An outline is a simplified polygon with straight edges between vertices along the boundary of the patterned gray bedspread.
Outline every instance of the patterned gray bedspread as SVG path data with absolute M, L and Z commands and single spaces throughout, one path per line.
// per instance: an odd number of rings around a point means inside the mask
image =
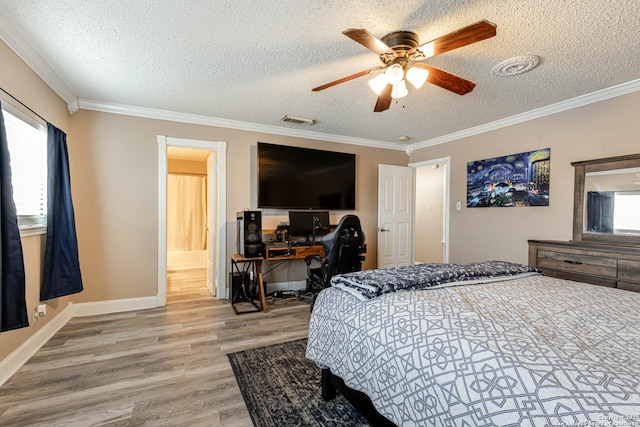
M 535 275 L 499 282 L 390 293 L 366 302 L 361 301 L 354 295 L 335 288 L 326 289 L 319 294 L 311 316 L 307 357 L 341 377 L 348 386 L 367 393 L 380 413 L 400 426 L 640 426 L 640 294 Z
M 355 295 L 362 300 L 372 299 L 386 293 L 395 292 L 401 290 L 424 289 L 448 283 L 478 281 L 490 281 L 504 277 L 538 273 L 537 269 L 525 265 L 502 261 L 487 261 L 478 263 L 457 264 L 453 263 L 441 264 L 431 263 L 382 269 L 367 270 L 333 276 L 331 280 L 332 286 L 340 288 Z

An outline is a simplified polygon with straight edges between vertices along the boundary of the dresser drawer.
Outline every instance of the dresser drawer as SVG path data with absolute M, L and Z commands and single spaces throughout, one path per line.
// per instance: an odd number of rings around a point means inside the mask
M 621 279 L 625 281 L 629 281 L 636 282 L 640 283 L 640 261 L 622 259 L 618 261 L 618 279 Z
M 635 283 L 620 281 L 617 282 L 617 287 L 620 289 L 636 292 L 640 292 L 640 285 L 639 283 Z
M 537 255 L 537 267 L 543 269 L 548 269 L 557 270 L 581 274 L 615 278 L 617 277 L 617 259 L 608 257 L 596 256 L 547 250 L 538 250 Z
M 597 285 L 602 286 L 616 288 L 616 280 L 612 278 L 607 278 L 599 277 L 591 275 L 583 275 L 576 273 L 555 270 L 539 269 L 542 271 L 543 275 L 556 278 L 569 280 Z

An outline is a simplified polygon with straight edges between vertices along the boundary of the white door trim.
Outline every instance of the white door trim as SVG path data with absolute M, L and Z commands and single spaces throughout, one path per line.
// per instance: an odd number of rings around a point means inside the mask
M 439 164 L 444 164 L 445 171 L 444 190 L 443 188 L 444 200 L 444 248 L 443 261 L 448 264 L 449 260 L 449 234 L 450 212 L 450 170 L 451 156 L 434 159 L 413 163 L 409 163 L 408 166 L 414 168 Z M 412 238 L 413 242 L 413 256 L 412 263 L 415 264 L 415 233 Z M 414 182 L 414 207 L 415 205 L 415 199 L 417 188 Z M 413 226 L 415 231 L 415 223 Z
M 220 267 L 218 271 L 218 298 L 224 299 L 228 298 L 225 277 L 226 255 L 226 153 L 227 143 L 223 141 L 209 141 L 173 138 L 158 134 L 157 138 L 158 148 L 158 275 L 157 306 L 166 306 L 167 266 L 167 217 L 166 213 L 167 205 L 167 146 L 175 146 L 211 150 L 216 151 L 216 157 L 218 172 L 218 183 L 217 200 L 218 218 L 217 228 L 219 245 L 218 250 L 218 263 Z

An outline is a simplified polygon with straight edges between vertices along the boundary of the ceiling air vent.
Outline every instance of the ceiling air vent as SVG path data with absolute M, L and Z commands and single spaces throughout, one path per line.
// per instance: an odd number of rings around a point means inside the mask
M 286 115 L 281 118 L 281 121 L 290 123 L 299 124 L 303 124 L 309 126 L 310 126 L 316 123 L 316 120 L 312 119 L 310 119 L 294 116 Z

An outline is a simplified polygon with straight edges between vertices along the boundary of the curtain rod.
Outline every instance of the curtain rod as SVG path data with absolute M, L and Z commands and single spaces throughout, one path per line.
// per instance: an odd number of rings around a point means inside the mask
M 1 87 L 0 86 L 0 90 L 6 94 L 10 97 L 28 110 L 46 123 L 49 124 L 49 122 L 40 115 L 33 110 L 18 99 Z

